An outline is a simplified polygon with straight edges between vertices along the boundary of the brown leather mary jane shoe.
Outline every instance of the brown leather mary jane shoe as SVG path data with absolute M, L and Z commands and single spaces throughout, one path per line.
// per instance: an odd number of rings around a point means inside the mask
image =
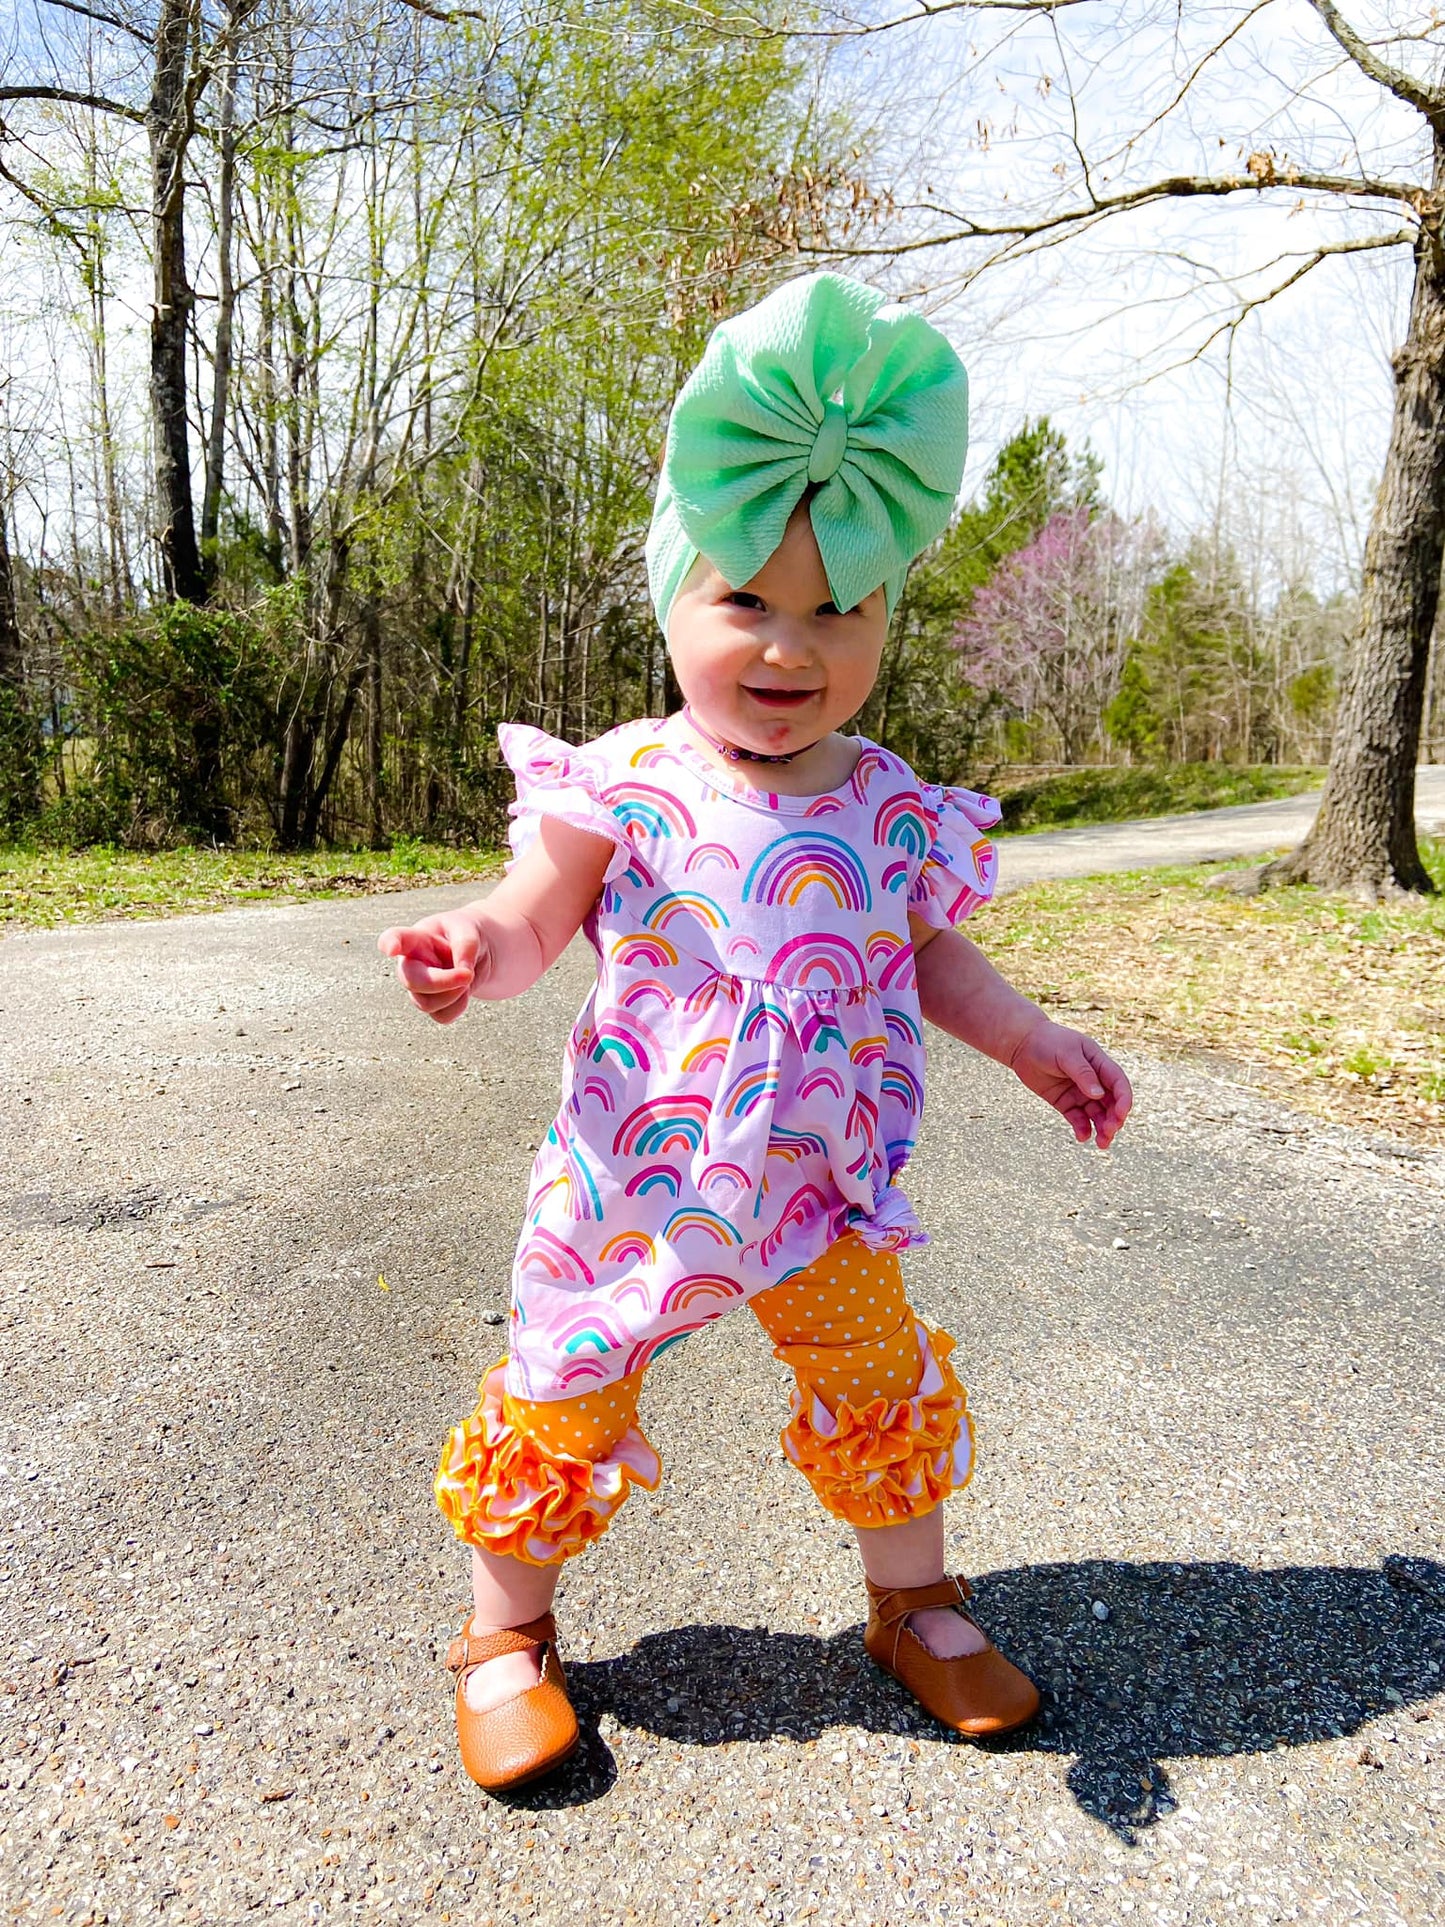
M 933 1717 L 956 1731 L 972 1737 L 992 1737 L 1025 1726 L 1038 1712 L 1041 1697 L 1032 1681 L 989 1642 L 981 1651 L 954 1658 L 935 1657 L 907 1625 L 908 1616 L 915 1611 L 952 1606 L 976 1625 L 964 1602 L 972 1595 L 967 1581 L 960 1574 L 920 1587 L 887 1589 L 867 1581 L 871 1610 L 864 1636 L 864 1646 L 875 1663 L 898 1680 Z
M 456 1679 L 456 1720 L 462 1763 L 472 1780 L 491 1793 L 507 1791 L 529 1783 L 559 1766 L 577 1750 L 581 1737 L 557 1650 L 555 1620 L 550 1612 L 518 1627 L 474 1634 L 470 1617 L 449 1647 L 444 1664 Z M 465 1698 L 465 1681 L 474 1668 L 500 1655 L 540 1647 L 541 1679 L 534 1685 L 486 1712 L 474 1711 Z

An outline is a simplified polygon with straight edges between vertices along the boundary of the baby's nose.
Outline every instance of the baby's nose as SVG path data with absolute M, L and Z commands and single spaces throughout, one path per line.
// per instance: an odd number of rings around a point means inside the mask
M 773 666 L 795 668 L 808 665 L 814 659 L 811 639 L 803 627 L 783 618 L 770 625 L 767 641 L 764 651 L 764 660 Z

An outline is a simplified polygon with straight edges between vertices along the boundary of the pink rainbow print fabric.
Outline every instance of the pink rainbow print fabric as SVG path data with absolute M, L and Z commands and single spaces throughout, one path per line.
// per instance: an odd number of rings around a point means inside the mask
M 848 1230 L 875 1248 L 903 1248 L 926 1237 L 897 1181 L 913 1147 L 923 1102 L 923 1052 L 909 912 L 940 928 L 958 923 L 993 892 L 996 855 L 984 832 L 998 820 L 998 805 L 975 792 L 924 785 L 899 758 L 867 741 L 845 788 L 809 798 L 761 794 L 713 768 L 677 718 L 628 724 L 579 749 L 520 725 L 499 730 L 499 744 L 518 781 L 511 843 L 520 855 L 548 815 L 607 838 L 615 846 L 601 897 L 587 925 L 599 973 L 567 1043 L 563 1102 L 537 1156 L 514 1270 L 508 1391 L 538 1401 L 590 1392 L 643 1367 L 665 1348 L 810 1264 Z

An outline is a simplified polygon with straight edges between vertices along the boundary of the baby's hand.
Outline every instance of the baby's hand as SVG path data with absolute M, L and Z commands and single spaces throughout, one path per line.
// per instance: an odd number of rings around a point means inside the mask
M 1132 1103 L 1132 1090 L 1123 1069 L 1089 1036 L 1042 1017 L 1027 1030 L 1008 1062 L 1025 1086 L 1059 1111 L 1070 1124 L 1079 1143 L 1087 1143 L 1092 1135 L 1099 1149 L 1107 1149 L 1128 1116 Z
M 386 929 L 377 940 L 381 953 L 398 958 L 397 974 L 417 1007 L 439 1023 L 452 1023 L 464 1012 L 476 986 L 486 977 L 490 964 L 490 948 L 475 918 L 464 911 L 437 914 L 409 927 Z

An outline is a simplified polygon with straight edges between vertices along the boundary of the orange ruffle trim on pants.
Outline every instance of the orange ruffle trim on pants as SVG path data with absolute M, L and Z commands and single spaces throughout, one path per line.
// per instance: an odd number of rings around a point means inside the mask
M 930 1331 L 919 1322 L 909 1334 L 920 1362 L 915 1389 L 905 1398 L 876 1397 L 859 1406 L 844 1398 L 832 1410 L 800 1374 L 790 1421 L 780 1436 L 788 1460 L 801 1470 L 826 1510 L 854 1527 L 879 1528 L 924 1515 L 969 1481 L 973 1467 L 973 1433 L 964 1391 L 948 1360 L 955 1343 L 947 1333 Z
M 540 1408 L 506 1398 L 501 1391 L 503 1360 L 481 1384 L 476 1411 L 447 1435 L 434 1485 L 437 1502 L 459 1539 L 495 1554 L 511 1556 L 533 1565 L 557 1564 L 578 1552 L 604 1532 L 634 1483 L 653 1490 L 661 1478 L 661 1461 L 635 1423 L 637 1383 L 626 1400 L 627 1421 L 620 1434 L 605 1442 L 601 1411 L 582 1414 L 574 1431 L 578 1452 L 564 1448 L 565 1418 L 579 1419 L 575 1407 L 605 1401 L 603 1392 L 555 1404 L 574 1408 L 571 1416 L 545 1407 L 547 1416 L 534 1433 L 528 1421 Z M 604 1448 L 597 1457 L 584 1455 L 588 1446 Z
M 954 1340 L 921 1325 L 907 1302 L 897 1253 L 872 1251 L 850 1233 L 808 1270 L 752 1298 L 750 1305 L 797 1379 L 791 1418 L 781 1435 L 784 1452 L 809 1480 L 822 1504 L 837 1517 L 860 1527 L 886 1526 L 927 1512 L 966 1482 L 973 1468 L 973 1434 L 964 1391 L 948 1362 Z M 447 1437 L 435 1483 L 437 1501 L 460 1540 L 535 1565 L 557 1564 L 602 1535 L 634 1484 L 653 1490 L 662 1472 L 659 1457 L 636 1423 L 642 1372 L 576 1398 L 532 1403 L 504 1394 L 499 1365 L 480 1386 L 478 1407 Z

